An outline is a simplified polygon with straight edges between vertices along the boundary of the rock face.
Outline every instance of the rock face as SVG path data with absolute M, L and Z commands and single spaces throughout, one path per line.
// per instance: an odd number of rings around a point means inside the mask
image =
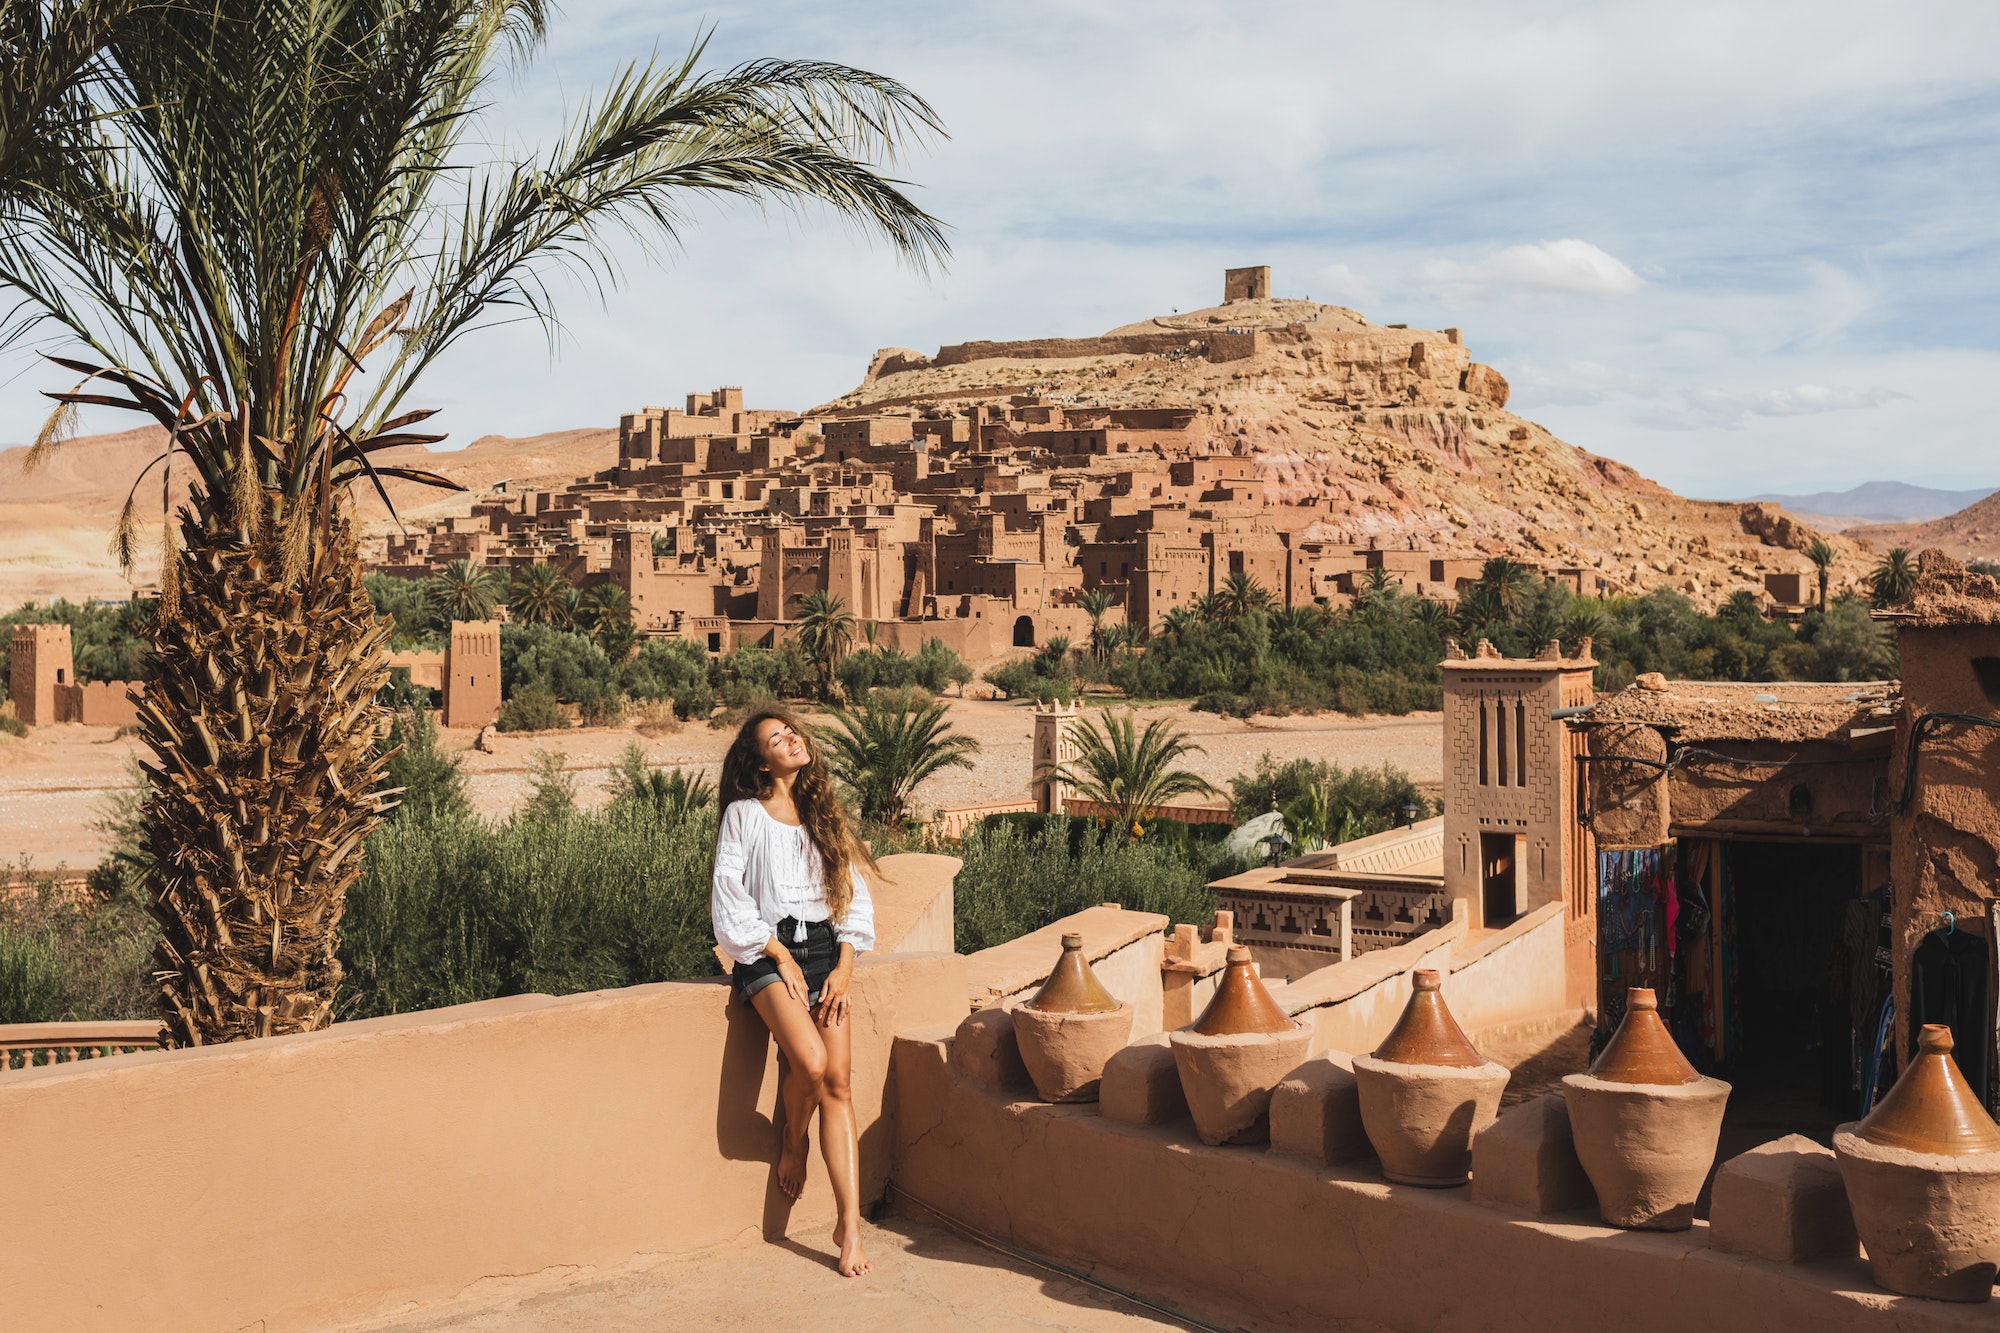
M 927 358 L 893 348 L 877 354 L 865 383 L 817 413 L 994 405 L 1031 395 L 1066 409 L 1194 408 L 1213 448 L 1254 458 L 1269 501 L 1329 505 L 1315 537 L 1476 558 L 1505 554 L 1583 570 L 1583 591 L 1638 592 L 1668 585 L 1710 608 L 1741 588 L 1761 592 L 1765 572 L 1813 573 L 1801 551 L 1822 535 L 1774 506 L 1688 500 L 1612 461 L 1563 442 L 1538 425 L 1507 411 L 1510 389 L 1501 371 L 1473 360 L 1457 332 L 1378 326 L 1353 309 L 1268 297 L 1126 325 L 1096 337 L 958 343 Z M 1865 575 L 1875 557 L 1845 536 L 1826 535 L 1839 556 L 1831 572 L 1835 592 Z

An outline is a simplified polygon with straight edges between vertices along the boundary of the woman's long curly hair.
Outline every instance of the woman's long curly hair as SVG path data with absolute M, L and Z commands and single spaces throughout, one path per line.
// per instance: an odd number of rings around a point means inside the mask
M 842 922 L 853 899 L 852 870 L 857 863 L 878 874 L 880 870 L 865 844 L 857 837 L 836 794 L 832 777 L 810 728 L 783 710 L 766 709 L 747 717 L 723 758 L 719 787 L 720 808 L 725 809 L 735 800 L 768 798 L 774 787 L 758 744 L 758 730 L 765 722 L 775 720 L 791 728 L 804 742 L 810 759 L 793 780 L 792 797 L 801 821 L 821 860 L 825 875 L 825 894 L 831 918 Z

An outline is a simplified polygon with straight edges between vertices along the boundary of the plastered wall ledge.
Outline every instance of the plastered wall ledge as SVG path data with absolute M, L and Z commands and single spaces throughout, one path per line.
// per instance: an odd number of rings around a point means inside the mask
M 1482 934 L 1476 938 L 1460 939 L 1452 950 L 1451 971 L 1457 972 L 1501 950 L 1522 940 L 1547 923 L 1563 917 L 1565 909 L 1562 903 L 1548 903 L 1525 914 L 1503 927 Z
M 1455 946 L 1467 934 L 1463 917 L 1455 915 L 1452 920 L 1403 944 L 1364 953 L 1352 959 L 1316 970 L 1282 987 L 1271 986 L 1273 997 L 1294 1017 L 1311 1008 L 1339 1004 L 1416 967 L 1442 949 Z
M 958 857 L 929 853 L 901 853 L 880 858 L 881 880 L 872 887 L 878 952 L 941 950 L 950 952 L 954 878 L 962 864 Z
M 1530 1219 L 1474 1202 L 1467 1191 L 1390 1186 L 1367 1163 L 1331 1168 L 1254 1147 L 1202 1147 L 1189 1126 L 1136 1126 L 1106 1119 L 1085 1107 L 1045 1106 L 991 1094 L 950 1069 L 947 1042 L 903 1036 L 894 1045 L 897 1147 L 893 1177 L 899 1193 L 997 1238 L 1234 1328 L 1360 1327 L 1429 1332 L 1452 1328 L 1511 1330 L 1617 1327 L 1621 1333 L 1685 1333 L 1691 1329 L 1811 1329 L 1815 1333 L 1993 1329 L 1994 1309 L 1892 1296 L 1873 1287 L 1861 1259 L 1785 1266 L 1709 1249 L 1705 1223 L 1685 1233 L 1633 1233 L 1607 1228 L 1585 1212 Z
M 1108 907 L 1095 907 L 1070 915 L 1047 927 L 968 956 L 967 961 L 969 992 L 973 1008 L 980 1008 L 1017 993 L 1047 977 L 1060 950 L 1063 933 L 1082 933 L 1084 955 L 1093 963 L 1149 935 L 1163 935 L 1169 919 L 1161 914 Z

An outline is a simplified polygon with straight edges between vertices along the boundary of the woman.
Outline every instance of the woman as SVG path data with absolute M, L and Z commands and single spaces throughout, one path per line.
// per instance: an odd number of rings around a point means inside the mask
M 853 1277 L 870 1271 L 860 1234 L 857 1146 L 851 1098 L 851 1040 L 846 1018 L 854 957 L 874 944 L 872 904 L 860 866 L 880 871 L 850 827 L 835 796 L 829 770 L 802 727 L 781 711 L 760 711 L 744 723 L 724 758 L 720 784 L 721 815 L 712 885 L 711 910 L 717 944 L 735 960 L 731 988 L 752 1005 L 776 1038 L 783 1060 L 780 1091 L 786 1114 L 777 1179 L 787 1196 L 799 1198 L 806 1180 L 811 1117 L 818 1110 L 822 1151 L 840 1216 L 834 1232 L 842 1275 Z

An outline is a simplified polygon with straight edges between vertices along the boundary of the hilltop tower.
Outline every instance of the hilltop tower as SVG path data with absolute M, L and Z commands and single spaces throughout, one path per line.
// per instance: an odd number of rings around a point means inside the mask
M 1270 267 L 1266 266 L 1225 269 L 1225 304 L 1239 300 L 1267 299 L 1270 295 Z
M 10 696 L 18 719 L 31 726 L 47 726 L 57 721 L 57 687 L 74 683 L 72 632 L 68 625 L 18 625 L 13 628 L 10 649 Z

